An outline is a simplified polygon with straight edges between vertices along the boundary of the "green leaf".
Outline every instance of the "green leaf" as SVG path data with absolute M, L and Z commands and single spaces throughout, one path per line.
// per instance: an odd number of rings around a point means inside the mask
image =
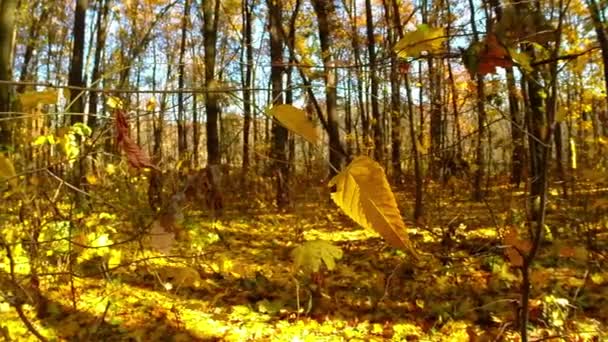
M 446 41 L 446 37 L 444 28 L 434 28 L 424 24 L 422 24 L 417 26 L 416 30 L 407 32 L 404 35 L 402 39 L 397 42 L 393 48 L 400 58 L 412 57 L 420 57 L 423 52 L 434 53 L 440 51 L 444 42 Z
M 322 262 L 324 263 L 328 270 L 333 270 L 336 266 L 335 260 L 338 260 L 342 258 L 343 254 L 342 250 L 329 242 L 322 240 L 315 240 L 313 241 L 308 241 L 296 247 L 291 253 L 291 255 L 294 261 L 294 268 L 308 274 L 319 271 Z
M 319 139 L 316 127 L 308 117 L 307 118 L 306 112 L 291 105 L 287 104 L 274 106 L 269 110 L 269 114 L 276 118 L 281 124 L 291 131 L 299 135 L 312 144 L 317 144 Z
M 73 130 L 74 134 L 79 135 L 83 137 L 87 137 L 91 135 L 92 131 L 90 127 L 87 125 L 83 123 L 77 123 L 72 126 L 72 132 Z

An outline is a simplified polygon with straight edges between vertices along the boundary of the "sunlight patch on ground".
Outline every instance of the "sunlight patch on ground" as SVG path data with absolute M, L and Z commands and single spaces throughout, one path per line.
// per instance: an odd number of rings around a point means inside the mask
M 311 229 L 304 232 L 304 236 L 306 240 L 324 240 L 336 242 L 343 241 L 362 241 L 366 240 L 370 238 L 377 238 L 379 235 L 376 233 L 369 230 L 363 229 L 354 230 L 348 231 L 332 231 L 315 229 Z

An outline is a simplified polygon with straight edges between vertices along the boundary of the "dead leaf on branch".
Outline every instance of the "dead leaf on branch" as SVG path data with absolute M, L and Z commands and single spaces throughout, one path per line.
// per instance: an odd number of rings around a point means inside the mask
M 116 109 L 114 112 L 115 117 L 116 139 L 118 144 L 126 154 L 129 165 L 134 168 L 139 169 L 147 167 L 152 169 L 159 170 L 150 160 L 148 156 L 129 135 L 129 127 L 125 112 L 121 109 Z
M 476 42 L 472 44 L 463 53 L 463 62 L 471 74 L 485 75 L 492 73 L 496 73 L 496 68 L 501 67 L 505 68 L 513 66 L 513 61 L 506 47 L 499 42 L 495 34 L 489 33 L 483 42 Z
M 529 241 L 519 239 L 517 230 L 515 227 L 511 227 L 508 231 L 504 237 L 504 242 L 506 246 L 505 253 L 512 267 L 522 267 L 524 263 L 524 258 L 523 254 L 528 253 L 531 249 L 531 245 Z

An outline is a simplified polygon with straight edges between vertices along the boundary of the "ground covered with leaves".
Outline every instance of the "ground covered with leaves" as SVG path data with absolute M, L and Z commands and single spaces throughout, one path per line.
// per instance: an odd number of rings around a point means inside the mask
M 518 341 L 517 322 L 520 278 L 516 257 L 509 249 L 525 232 L 524 225 L 516 226 L 518 211 L 498 208 L 513 203 L 503 198 L 493 198 L 491 203 L 474 203 L 445 196 L 435 198 L 426 222 L 408 223 L 410 236 L 419 252 L 419 261 L 389 246 L 374 233 L 361 228 L 344 216 L 320 194 L 318 198 L 304 198 L 287 214 L 259 204 L 256 209 L 228 209 L 218 219 L 196 210 L 186 211 L 179 238 L 161 251 L 149 247 L 145 239 L 117 244 L 102 252 L 104 239 L 114 240 L 126 218 L 102 213 L 90 214 L 80 220 L 93 231 L 111 229 L 115 234 L 98 234 L 95 257 L 81 258 L 86 252 L 80 251 L 79 262 L 70 273 L 49 271 L 41 285 L 47 301 L 48 317 L 37 318 L 32 307 L 24 304 L 24 312 L 33 327 L 49 340 L 90 341 L 377 341 Z M 564 341 L 604 341 L 608 336 L 608 274 L 605 270 L 607 236 L 591 233 L 607 230 L 606 221 L 577 225 L 577 208 L 550 212 L 549 237 L 533 270 L 530 337 L 537 340 Z M 0 335 L 7 340 L 35 340 L 11 305 L 4 300 L 0 305 Z M 310 266 L 305 259 L 294 260 L 294 250 L 306 245 L 307 241 L 324 241 L 315 247 L 328 250 L 319 252 L 316 265 Z M 411 207 L 409 191 L 398 193 L 398 200 L 405 215 Z M 55 260 L 54 269 L 62 269 L 61 260 Z M 596 252 L 588 243 L 593 236 Z

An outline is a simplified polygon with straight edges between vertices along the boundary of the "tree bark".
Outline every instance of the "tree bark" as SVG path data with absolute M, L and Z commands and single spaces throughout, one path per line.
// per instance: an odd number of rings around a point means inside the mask
M 484 148 L 483 144 L 485 136 L 486 129 L 485 125 L 486 121 L 486 114 L 484 101 L 485 97 L 485 85 L 482 75 L 477 74 L 475 81 L 476 81 L 477 93 L 476 103 L 478 119 L 478 128 L 476 146 L 476 168 L 473 181 L 473 199 L 477 201 L 483 200 L 485 196 L 483 189 L 483 182 L 485 175 L 485 161 Z M 469 0 L 470 12 L 471 12 L 470 21 L 473 31 L 473 38 L 474 42 L 480 41 L 475 19 L 475 9 L 473 0 Z
M 88 5 L 88 0 L 77 0 L 76 5 L 73 30 L 74 39 L 73 43 L 71 63 L 69 75 L 68 85 L 75 87 L 84 87 L 83 76 L 84 48 L 86 23 L 85 25 L 86 12 Z M 70 104 L 65 111 L 71 113 L 71 124 L 79 122 L 83 122 L 84 114 L 84 94 L 81 90 L 70 89 Z
M 280 25 L 282 25 L 282 10 L 280 0 L 268 0 L 269 16 L 270 45 L 271 69 L 272 97 L 272 105 L 279 105 L 284 103 L 283 96 L 283 88 L 282 79 L 284 70 L 283 61 L 283 48 L 284 44 L 280 30 Z M 273 120 L 272 127 L 272 159 L 273 157 L 277 189 L 276 203 L 279 209 L 285 209 L 289 204 L 289 167 L 287 155 L 287 148 L 288 132 L 286 128 L 281 125 L 275 120 Z
M 11 75 L 13 38 L 13 33 L 15 21 L 15 12 L 17 0 L 0 0 L 0 80 L 7 81 L 11 80 Z M 11 143 L 11 122 L 3 119 L 11 117 L 10 113 L 11 107 L 10 103 L 11 99 L 11 86 L 7 84 L 0 84 L 0 151 L 7 149 Z
M 99 86 L 102 75 L 102 58 L 106 40 L 107 24 L 107 18 L 109 10 L 109 0 L 99 0 L 98 2 L 97 33 L 91 80 L 93 85 Z M 88 125 L 93 130 L 97 129 L 98 119 L 98 114 L 97 109 L 99 94 L 96 92 L 91 92 L 89 96 L 89 110 Z
M 215 77 L 216 50 L 218 22 L 220 10 L 220 0 L 210 1 L 212 0 L 205 0 L 203 3 L 203 16 L 204 26 L 203 31 L 205 59 L 205 82 L 207 90 L 205 107 L 207 119 L 206 122 L 207 146 L 207 161 L 209 165 L 220 164 L 219 134 L 218 130 L 219 104 L 218 93 L 214 92 L 217 87 L 217 81 Z
M 337 72 L 334 66 L 332 46 L 334 42 L 334 30 L 333 26 L 336 21 L 334 4 L 332 1 L 318 0 L 313 0 L 312 2 L 319 24 L 319 35 L 324 71 L 325 90 L 327 117 L 327 121 L 329 137 L 329 160 L 330 166 L 329 173 L 331 178 L 341 169 L 344 158 L 343 150 L 338 129 L 337 108 L 337 91 L 336 87 L 337 77 Z
M 250 146 L 249 141 L 252 112 L 251 94 L 253 61 L 252 30 L 252 10 L 248 0 L 242 0 L 243 40 L 244 54 L 246 58 L 242 58 L 244 67 L 244 77 L 242 77 L 243 97 L 243 111 L 244 115 L 243 130 L 243 151 L 242 168 L 243 180 L 245 180 L 250 166 Z
M 178 89 L 184 89 L 184 84 L 185 62 L 184 62 L 186 46 L 186 41 L 188 29 L 188 24 L 190 8 L 190 0 L 185 0 L 184 7 L 184 11 L 182 17 L 181 37 L 179 54 L 178 71 Z M 180 159 L 184 158 L 187 151 L 187 135 L 186 114 L 184 102 L 184 95 L 181 91 L 177 93 L 178 101 L 177 129 L 178 137 L 178 155 Z
M 383 151 L 384 145 L 382 140 L 383 136 L 382 117 L 380 113 L 378 100 L 379 96 L 378 85 L 378 80 L 376 60 L 376 46 L 374 34 L 372 9 L 371 6 L 371 0 L 365 0 L 366 14 L 367 42 L 368 54 L 370 67 L 371 89 L 370 99 L 372 116 L 373 119 L 372 124 L 374 147 L 374 158 L 382 164 L 384 158 Z
M 608 89 L 608 34 L 606 31 L 604 20 L 602 20 L 600 9 L 596 0 L 586 0 L 587 6 L 589 10 L 594 28 L 596 32 L 597 39 L 599 43 L 601 49 L 603 65 L 604 66 L 603 71 L 604 76 L 605 88 Z M 602 123 L 606 126 L 608 126 L 608 122 Z M 608 104 L 608 96 L 605 98 Z M 606 109 L 608 110 L 608 106 Z
M 396 53 L 393 50 L 390 57 L 391 68 L 390 66 L 390 78 L 391 92 L 390 105 L 391 135 L 391 151 L 392 177 L 396 184 L 400 184 L 403 176 L 401 165 L 401 132 L 402 128 L 401 121 L 401 93 L 400 95 L 401 82 L 398 61 Z M 399 7 L 394 0 L 389 1 L 385 0 L 383 2 L 385 11 L 385 15 L 387 27 L 387 35 L 390 46 L 394 46 L 399 35 L 397 30 L 400 25 L 400 15 L 398 11 Z
M 31 24 L 29 30 L 26 47 L 23 57 L 23 61 L 20 70 L 20 81 L 23 82 L 30 81 L 29 66 L 40 38 L 40 30 L 47 24 L 47 20 L 49 16 L 49 7 L 42 2 L 38 2 L 35 7 L 41 6 L 37 20 L 31 20 Z M 17 93 L 23 93 L 26 86 L 23 84 L 16 86 Z

